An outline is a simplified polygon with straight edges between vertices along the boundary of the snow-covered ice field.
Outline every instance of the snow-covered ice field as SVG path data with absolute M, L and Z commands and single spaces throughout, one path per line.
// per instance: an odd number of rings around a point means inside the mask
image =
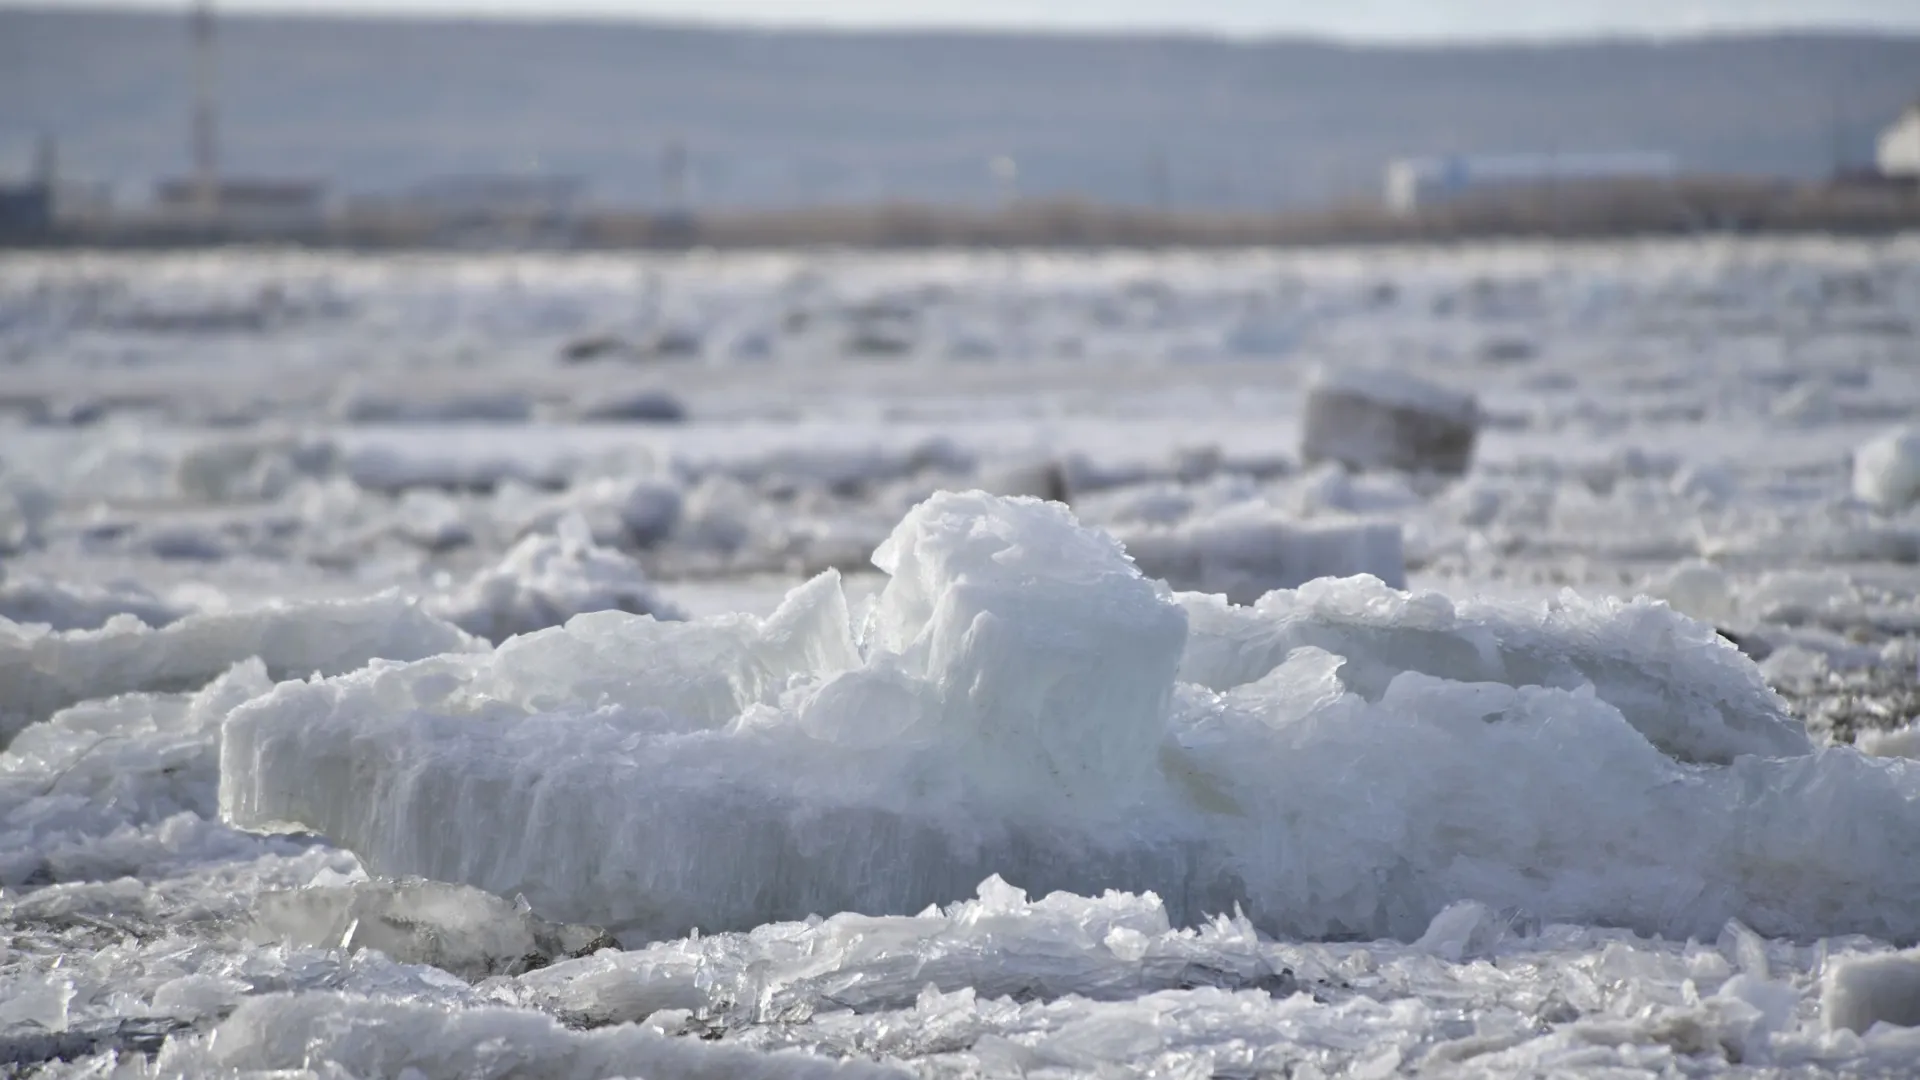
M 683 255 L 20 254 L 0 260 L 0 1075 L 360 1077 L 1916 1075 L 1920 1068 L 1920 477 L 1920 329 L 1920 236 L 1221 253 Z M 1331 387 L 1479 424 L 1468 472 L 1352 470 L 1303 457 L 1302 439 L 1378 440 L 1345 413 L 1303 423 L 1309 397 Z

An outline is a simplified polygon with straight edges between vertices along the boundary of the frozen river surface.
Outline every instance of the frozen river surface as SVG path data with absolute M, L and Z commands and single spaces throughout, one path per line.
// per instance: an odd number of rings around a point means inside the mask
M 357 1077 L 1914 1075 L 1920 1064 L 1920 600 L 1920 380 L 1920 238 L 1501 245 L 1270 253 L 582 256 L 10 253 L 0 268 L 0 1075 Z M 1349 470 L 1302 460 L 1303 411 L 1315 380 L 1395 388 L 1404 375 L 1476 397 L 1480 438 L 1465 476 Z

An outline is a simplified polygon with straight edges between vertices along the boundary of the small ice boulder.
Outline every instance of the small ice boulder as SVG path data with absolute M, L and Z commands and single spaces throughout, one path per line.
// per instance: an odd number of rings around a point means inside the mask
M 595 543 L 585 518 L 571 513 L 558 522 L 555 534 L 535 533 L 522 538 L 497 565 L 478 574 L 456 593 L 430 601 L 428 609 L 469 632 L 495 642 L 563 623 L 580 613 L 613 610 L 671 620 L 684 619 L 684 612 L 660 595 L 632 556 Z
M 1888 510 L 1902 509 L 1920 500 L 1920 428 L 1904 427 L 1887 433 L 1859 447 L 1853 454 L 1852 489 L 1857 498 Z
M 414 879 L 374 880 L 263 893 L 254 903 L 251 936 L 264 942 L 283 941 L 314 948 L 376 949 L 399 962 L 429 964 L 471 981 L 497 974 L 516 975 L 562 959 L 585 956 L 615 943 L 605 932 L 592 927 L 550 923 L 505 900 L 469 886 Z
M 1476 397 L 1397 372 L 1348 368 L 1321 371 L 1308 389 L 1304 410 L 1302 456 L 1307 462 L 1334 461 L 1357 470 L 1386 469 L 1454 475 L 1464 474 L 1470 467 L 1481 417 Z
M 1920 948 L 1893 953 L 1839 957 L 1831 961 L 1822 980 L 1820 1002 L 1828 1031 L 1848 1030 L 1862 1035 L 1878 1022 L 1904 1027 L 1920 1027 Z
M 1369 574 L 1397 587 L 1404 585 L 1406 570 L 1399 523 L 1361 520 L 1297 521 L 1269 506 L 1245 504 L 1171 525 L 1141 524 L 1114 530 L 1144 574 L 1165 581 L 1176 590 L 1220 594 L 1235 604 L 1252 604 L 1271 590 L 1295 588 L 1315 578 Z

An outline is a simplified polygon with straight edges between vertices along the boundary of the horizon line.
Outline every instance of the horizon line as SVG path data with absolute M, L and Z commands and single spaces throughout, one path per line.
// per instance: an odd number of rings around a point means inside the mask
M 320 6 L 321 0 L 261 3 L 217 4 L 219 18 L 253 21 L 378 22 L 551 26 L 557 24 L 613 26 L 675 31 L 852 37 L 955 37 L 1113 41 L 1173 40 L 1241 45 L 1307 44 L 1357 49 L 1446 50 L 1571 47 L 1628 44 L 1649 46 L 1781 38 L 1920 40 L 1920 23 L 1912 26 L 1846 22 L 1793 21 L 1763 24 L 1728 23 L 1669 30 L 1601 28 L 1585 31 L 1496 34 L 1373 34 L 1285 28 L 1241 30 L 1154 22 L 1091 24 L 844 20 L 829 18 L 793 20 L 752 17 L 704 18 L 697 15 L 619 11 L 593 5 L 540 11 L 490 4 L 455 10 L 401 2 L 400 6 Z M 193 7 L 183 0 L 81 0 L 71 3 L 50 3 L 45 0 L 0 0 L 0 15 L 15 13 L 61 16 L 114 15 L 186 19 Z

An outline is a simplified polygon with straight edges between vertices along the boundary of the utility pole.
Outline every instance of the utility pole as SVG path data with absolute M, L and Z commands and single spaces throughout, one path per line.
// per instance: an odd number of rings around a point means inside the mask
M 1147 178 L 1148 194 L 1153 208 L 1162 215 L 1170 212 L 1172 205 L 1170 167 L 1168 157 L 1163 147 L 1156 147 L 1150 152 L 1147 163 Z
M 663 148 L 661 158 L 661 174 L 662 192 L 668 211 L 676 213 L 685 213 L 689 208 L 689 155 L 683 142 L 677 136 L 668 139 Z
M 195 88 L 190 137 L 196 209 L 201 216 L 211 219 L 219 212 L 219 183 L 217 149 L 217 122 L 216 103 L 217 62 L 214 13 L 211 0 L 196 0 L 190 23 L 194 62 Z

